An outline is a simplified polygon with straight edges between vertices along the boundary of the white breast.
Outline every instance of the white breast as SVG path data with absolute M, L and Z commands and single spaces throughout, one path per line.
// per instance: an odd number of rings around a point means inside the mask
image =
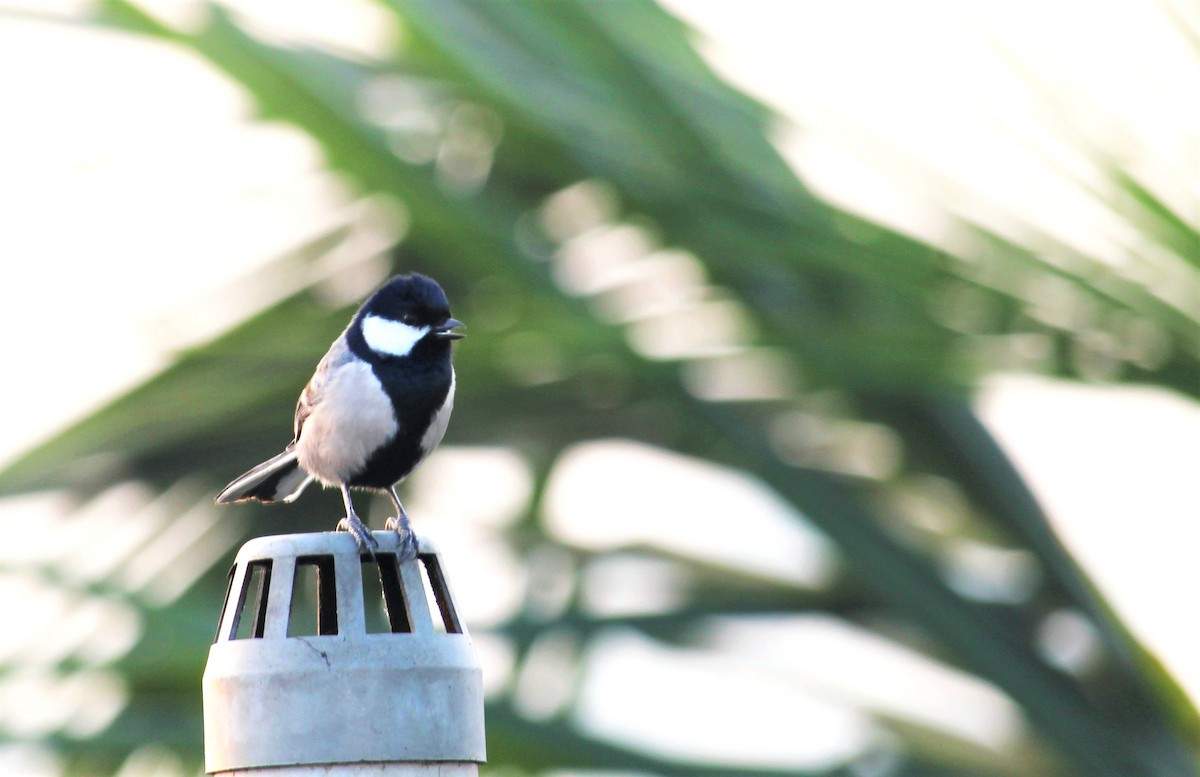
M 360 471 L 372 453 L 392 439 L 398 430 L 391 403 L 368 363 L 353 360 L 337 368 L 328 375 L 306 419 L 296 448 L 300 465 L 325 485 L 334 485 L 342 482 Z

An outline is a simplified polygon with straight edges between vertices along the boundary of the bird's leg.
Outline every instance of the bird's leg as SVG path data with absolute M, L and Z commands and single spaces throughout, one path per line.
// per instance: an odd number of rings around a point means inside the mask
M 373 555 L 379 544 L 369 530 L 359 518 L 354 510 L 348 485 L 343 484 L 340 486 L 347 515 L 337 524 L 337 529 L 351 533 L 361 551 L 368 551 Z
M 396 531 L 400 537 L 398 555 L 401 562 L 414 559 L 417 555 L 417 544 L 415 535 L 411 528 L 410 520 L 398 497 L 395 486 L 391 486 L 388 491 L 390 497 L 396 509 L 396 518 L 389 517 L 385 524 L 385 530 Z
M 398 515 L 394 518 L 389 517 L 385 525 L 385 529 L 400 532 L 406 531 L 411 532 L 411 528 L 410 521 L 398 497 L 395 487 L 391 486 L 388 491 L 389 495 Z

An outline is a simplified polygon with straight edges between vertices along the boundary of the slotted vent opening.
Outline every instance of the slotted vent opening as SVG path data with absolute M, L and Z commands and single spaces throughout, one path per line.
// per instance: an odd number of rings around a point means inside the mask
M 441 633 L 460 634 L 462 629 L 450 597 L 448 586 L 437 556 L 432 554 L 423 554 L 419 556 L 423 577 L 424 587 L 430 600 L 430 611 L 439 613 L 440 618 L 434 618 L 435 629 Z
M 299 556 L 296 561 L 288 623 L 288 637 L 338 634 L 337 593 L 334 559 L 332 555 Z
M 401 580 L 396 554 L 379 553 L 374 557 L 362 556 L 362 572 L 366 633 L 409 633 L 413 630 L 404 588 Z
M 213 640 L 214 644 L 219 641 L 223 632 L 224 619 L 227 611 L 230 598 L 232 594 L 233 582 L 236 565 L 230 567 L 227 577 L 227 586 L 218 621 L 216 632 Z
M 265 629 L 267 606 L 267 594 L 269 590 L 272 567 L 272 560 L 257 560 L 249 563 L 229 633 L 230 639 L 263 638 Z

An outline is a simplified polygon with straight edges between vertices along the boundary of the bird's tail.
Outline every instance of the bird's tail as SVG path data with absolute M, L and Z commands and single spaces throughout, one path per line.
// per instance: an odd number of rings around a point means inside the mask
M 314 479 L 308 472 L 299 466 L 296 450 L 289 448 L 280 454 L 258 465 L 231 482 L 216 498 L 217 504 L 225 504 L 247 500 L 256 500 L 267 503 L 279 501 L 292 502 Z

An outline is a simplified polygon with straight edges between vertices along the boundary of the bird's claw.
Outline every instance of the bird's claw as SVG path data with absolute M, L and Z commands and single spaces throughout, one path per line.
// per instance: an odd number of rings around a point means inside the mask
M 373 556 L 378 547 L 378 542 L 370 531 L 356 515 L 351 514 L 337 523 L 337 530 L 348 532 L 353 536 L 360 551 L 370 552 Z
M 401 563 L 416 559 L 418 552 L 418 545 L 416 536 L 406 520 L 398 520 L 389 516 L 385 523 L 385 530 L 395 532 L 399 535 L 398 554 L 398 559 Z

